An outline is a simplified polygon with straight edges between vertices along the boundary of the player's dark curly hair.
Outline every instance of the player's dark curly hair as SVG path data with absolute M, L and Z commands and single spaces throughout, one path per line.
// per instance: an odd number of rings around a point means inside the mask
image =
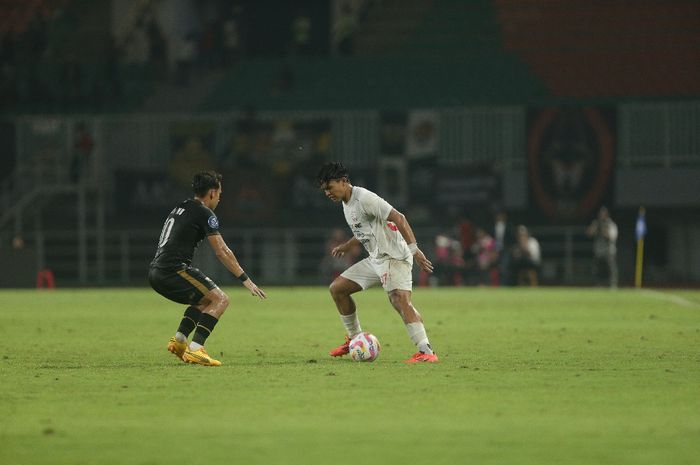
M 210 189 L 218 189 L 221 187 L 222 175 L 214 171 L 203 171 L 195 174 L 192 183 L 192 189 L 195 195 L 199 197 L 204 197 Z
M 344 165 L 340 162 L 330 162 L 323 164 L 317 175 L 317 185 L 320 187 L 332 180 L 336 180 L 340 179 L 345 178 L 349 181 L 349 175 L 348 171 Z

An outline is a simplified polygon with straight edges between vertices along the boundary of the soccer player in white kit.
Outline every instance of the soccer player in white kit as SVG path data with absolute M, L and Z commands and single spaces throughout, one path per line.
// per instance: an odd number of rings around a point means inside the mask
M 345 218 L 353 234 L 353 238 L 331 250 L 331 254 L 337 257 L 342 256 L 360 242 L 369 253 L 368 257 L 350 267 L 334 280 L 330 286 L 330 291 L 347 333 L 345 343 L 329 352 L 335 358 L 349 353 L 349 340 L 362 331 L 357 314 L 356 305 L 350 294 L 381 284 L 386 292 L 392 305 L 402 318 L 409 336 L 418 350 L 406 363 L 437 362 L 439 358 L 433 351 L 426 333 L 421 315 L 411 302 L 412 286 L 412 267 L 414 259 L 423 271 L 433 272 L 432 264 L 418 247 L 415 236 L 406 218 L 383 199 L 371 191 L 351 184 L 347 169 L 339 161 L 323 164 L 318 174 L 317 181 L 320 187 L 333 202 L 342 202 Z

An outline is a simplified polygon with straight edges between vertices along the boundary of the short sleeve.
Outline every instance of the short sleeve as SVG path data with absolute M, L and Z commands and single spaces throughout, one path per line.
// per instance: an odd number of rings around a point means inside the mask
M 219 229 L 219 224 L 218 217 L 210 210 L 206 208 L 206 213 L 203 215 L 204 219 L 204 231 L 207 236 L 220 234 Z
M 373 193 L 366 196 L 363 202 L 363 207 L 367 213 L 382 220 L 386 220 L 393 209 L 393 207 L 386 201 L 384 199 Z

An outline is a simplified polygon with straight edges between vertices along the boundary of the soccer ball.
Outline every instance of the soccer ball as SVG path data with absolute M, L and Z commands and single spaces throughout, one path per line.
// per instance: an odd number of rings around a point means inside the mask
M 352 359 L 353 360 L 359 362 L 372 362 L 378 357 L 381 347 L 377 338 L 372 334 L 368 332 L 362 332 L 352 338 L 349 344 L 349 353 Z

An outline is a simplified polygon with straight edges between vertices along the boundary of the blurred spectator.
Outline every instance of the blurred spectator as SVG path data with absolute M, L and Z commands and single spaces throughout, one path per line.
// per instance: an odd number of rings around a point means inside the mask
M 15 235 L 11 241 L 11 247 L 6 247 L 5 240 L 0 246 L 0 263 L 11 265 L 7 267 L 8 272 L 2 274 L 2 287 L 34 287 L 37 276 L 37 258 L 33 247 L 27 247 L 23 238 L 21 235 Z
M 476 239 L 475 237 L 474 224 L 470 219 L 466 218 L 461 218 L 457 224 L 457 232 L 461 246 L 465 253 L 469 253 L 470 250 Z
M 94 141 L 84 122 L 79 122 L 74 135 L 74 149 L 73 158 L 71 162 L 70 179 L 74 184 L 84 179 L 89 170 L 92 153 L 94 146 Z
M 311 30 L 312 24 L 311 19 L 305 12 L 300 12 L 293 20 L 291 29 L 292 35 L 292 42 L 291 51 L 294 56 L 296 54 L 305 55 L 310 52 L 311 42 Z
M 498 276 L 499 284 L 507 286 L 513 284 L 513 279 L 511 275 L 511 266 L 510 262 L 512 249 L 516 242 L 515 234 L 512 227 L 508 222 L 507 217 L 507 212 L 500 211 L 495 214 L 492 236 L 495 242 L 495 251 L 497 255 L 498 265 Z
M 334 257 L 331 252 L 334 248 L 345 243 L 348 239 L 343 229 L 337 228 L 332 231 L 330 236 L 325 244 L 324 255 L 319 267 L 324 282 L 329 283 L 331 282 L 356 261 L 361 252 L 361 247 L 358 245 L 347 253 L 342 256 Z
M 220 29 L 215 21 L 211 20 L 204 25 L 199 43 L 199 54 L 200 60 L 205 69 L 212 69 L 218 67 L 220 59 L 222 54 L 221 49 Z
M 151 12 L 146 16 L 145 23 L 145 31 L 151 64 L 156 78 L 162 79 L 167 75 L 168 61 L 167 51 L 168 47 L 167 40 L 155 16 Z
M 183 139 L 181 145 L 173 148 L 175 152 L 168 170 L 171 177 L 183 187 L 188 186 L 191 179 L 191 173 L 199 169 L 209 169 L 215 166 L 215 158 L 210 147 L 203 136 L 196 134 L 190 134 Z
M 257 134 L 262 124 L 258 121 L 256 109 L 250 105 L 246 105 L 243 111 L 243 115 L 237 122 L 234 141 L 233 142 L 233 150 L 235 154 L 237 166 L 242 169 L 249 169 L 253 170 L 257 168 L 259 163 L 255 148 Z
M 616 224 L 610 217 L 608 209 L 604 206 L 599 209 L 598 215 L 587 228 L 586 232 L 589 237 L 593 237 L 594 241 L 593 248 L 594 262 L 593 271 L 597 285 L 607 285 L 612 288 L 616 288 L 618 284 L 618 273 L 616 257 L 616 243 L 618 235 L 618 228 Z
M 438 234 L 435 238 L 435 243 L 434 278 L 436 278 L 438 285 L 450 285 L 459 286 L 463 284 L 465 279 L 466 264 L 464 260 L 464 252 L 460 242 L 444 234 Z
M 358 21 L 357 16 L 351 5 L 346 2 L 342 7 L 341 13 L 333 27 L 333 36 L 335 47 L 338 53 L 342 55 L 352 55 L 354 51 L 354 36 L 358 27 Z
M 241 57 L 242 53 L 242 42 L 241 31 L 238 17 L 241 12 L 241 6 L 235 6 L 230 9 L 229 14 L 222 23 L 222 34 L 223 58 L 224 66 L 229 67 L 235 65 Z
M 539 242 L 534 237 L 530 236 L 528 229 L 524 225 L 517 226 L 517 241 L 512 251 L 513 261 L 512 265 L 518 285 L 528 285 L 533 287 L 538 285 L 538 274 L 541 262 L 541 254 Z
M 184 87 L 190 85 L 193 71 L 193 65 L 196 59 L 196 51 L 197 47 L 194 32 L 190 32 L 183 37 L 179 39 L 176 51 L 176 84 Z
M 21 250 L 25 248 L 25 242 L 22 236 L 21 235 L 17 235 L 13 237 L 12 242 L 12 249 L 17 250 Z
M 472 245 L 471 250 L 476 259 L 476 269 L 477 283 L 481 285 L 491 284 L 496 286 L 498 283 L 497 272 L 498 254 L 496 250 L 495 240 L 481 228 L 477 228 L 476 233 L 476 239 Z
M 125 46 L 124 58 L 126 63 L 140 65 L 144 65 L 149 62 L 151 49 L 149 42 L 148 33 L 143 18 L 137 24 L 131 33 Z

